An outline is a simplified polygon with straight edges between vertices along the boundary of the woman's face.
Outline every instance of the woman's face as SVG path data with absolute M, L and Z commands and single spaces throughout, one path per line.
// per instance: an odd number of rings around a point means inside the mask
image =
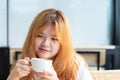
M 35 40 L 35 50 L 36 54 L 39 58 L 52 59 L 56 56 L 60 48 L 60 44 L 55 34 L 54 26 L 52 25 L 47 25 L 47 26 L 43 31 L 38 34 Z

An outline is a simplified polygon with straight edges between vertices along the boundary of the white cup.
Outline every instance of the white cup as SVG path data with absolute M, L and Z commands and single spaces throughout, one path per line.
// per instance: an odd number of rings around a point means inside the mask
M 31 62 L 32 68 L 35 72 L 41 72 L 46 71 L 50 72 L 52 69 L 52 60 L 48 60 L 39 58 L 31 58 Z

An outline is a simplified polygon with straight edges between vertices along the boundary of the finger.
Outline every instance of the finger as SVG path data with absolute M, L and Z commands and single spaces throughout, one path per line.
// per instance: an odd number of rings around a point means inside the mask
M 52 64 L 51 68 L 53 72 L 54 70 L 55 74 L 56 72 L 54 68 Z
M 43 75 L 45 76 L 40 76 L 40 79 L 43 80 L 56 80 L 55 76 Z
M 27 57 L 25 57 L 24 60 L 26 65 L 29 65 L 31 63 L 29 61 L 31 60 Z
M 49 72 L 45 70 L 42 72 L 47 75 L 51 75 L 56 76 L 57 74 L 53 66 L 51 66 L 52 69 L 53 70 Z
M 53 76 L 57 76 L 56 72 L 46 72 L 44 69 L 43 73 L 40 74 L 43 76 L 47 76 L 45 77 Z
M 24 59 L 26 59 L 29 65 L 31 65 L 31 61 L 29 57 L 25 57 Z
M 20 70 L 19 75 L 22 76 L 26 76 L 30 74 L 30 71 Z
M 34 80 L 42 80 L 41 77 L 41 72 L 39 72 L 31 71 L 33 75 Z
M 15 68 L 16 70 L 20 70 L 29 71 L 30 73 L 31 69 L 29 66 L 28 60 L 23 59 L 19 59 L 16 64 Z
M 44 73 L 38 72 L 33 71 L 35 70 L 30 71 L 34 74 L 33 75 L 39 76 L 43 74 Z
M 30 65 L 29 60 L 25 59 L 21 59 L 17 61 L 20 62 L 18 63 L 25 65 L 29 65 L 29 63 Z
M 20 65 L 20 68 L 26 71 L 31 71 L 31 68 L 27 65 Z
M 29 74 L 30 72 L 30 70 L 27 70 L 23 68 L 22 69 L 20 64 L 19 68 L 17 65 L 13 70 L 13 73 L 14 71 L 16 75 L 21 76 L 21 77 Z
M 29 61 L 31 59 L 28 57 L 23 58 Z
M 24 65 L 20 63 L 22 62 L 17 62 L 16 66 L 14 67 L 17 69 L 21 69 L 25 70 L 30 71 L 31 69 L 29 65 Z
M 29 74 L 30 72 L 31 71 L 27 71 L 22 69 L 21 72 L 21 73 L 25 74 Z

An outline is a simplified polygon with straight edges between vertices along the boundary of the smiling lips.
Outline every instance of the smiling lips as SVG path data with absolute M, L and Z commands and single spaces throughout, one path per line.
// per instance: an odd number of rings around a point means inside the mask
M 43 52 L 49 52 L 51 51 L 46 49 L 40 48 L 40 51 Z

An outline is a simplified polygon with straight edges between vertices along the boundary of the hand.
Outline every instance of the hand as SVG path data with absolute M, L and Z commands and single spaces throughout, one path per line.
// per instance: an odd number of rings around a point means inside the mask
M 57 74 L 54 69 L 52 65 L 52 71 L 50 72 L 45 71 L 41 72 L 38 72 L 32 71 L 33 73 L 33 80 L 59 80 L 57 76 Z
M 31 60 L 27 57 L 23 59 L 19 59 L 16 64 L 12 71 L 11 72 L 7 80 L 18 80 L 23 77 L 28 75 L 29 74 L 31 69 L 30 70 L 29 63 L 30 65 L 29 60 Z

